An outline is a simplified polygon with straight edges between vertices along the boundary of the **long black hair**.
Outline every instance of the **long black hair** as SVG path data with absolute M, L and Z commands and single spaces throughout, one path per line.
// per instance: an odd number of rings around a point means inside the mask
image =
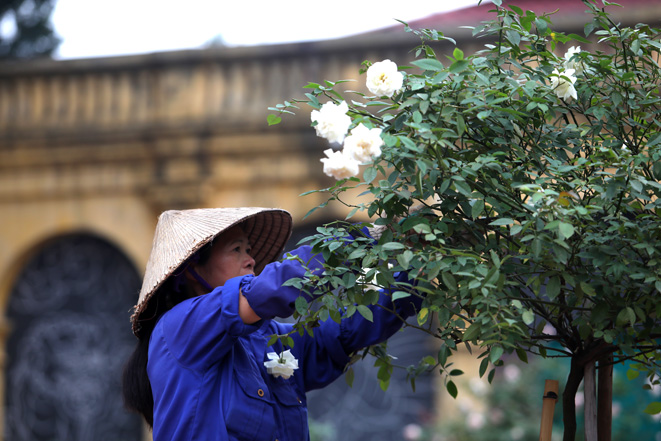
M 176 305 L 189 298 L 194 296 L 192 288 L 187 282 L 184 286 L 179 286 L 173 277 L 169 277 L 157 291 L 149 302 L 145 310 L 141 315 L 140 330 L 136 346 L 124 367 L 122 378 L 122 391 L 125 407 L 129 410 L 142 415 L 151 428 L 153 424 L 153 411 L 154 403 L 151 386 L 147 372 L 148 354 L 150 337 L 156 324 L 162 315 Z M 210 242 L 203 247 L 196 253 L 195 260 L 199 265 L 207 262 L 211 254 L 212 243 Z M 181 266 L 185 272 L 190 260 Z

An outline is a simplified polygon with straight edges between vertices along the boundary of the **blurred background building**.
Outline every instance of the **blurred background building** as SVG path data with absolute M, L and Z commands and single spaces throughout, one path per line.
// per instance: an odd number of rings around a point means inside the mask
M 323 193 L 299 197 L 302 192 L 332 185 L 331 179 L 323 175 L 319 160 L 328 144 L 311 129 L 308 108 L 270 128 L 266 123 L 267 107 L 304 95 L 303 86 L 311 81 L 357 79 L 344 88 L 364 90 L 359 70 L 362 61 L 390 59 L 402 65 L 414 59 L 418 39 L 398 25 L 346 38 L 323 41 L 235 48 L 221 47 L 103 58 L 6 60 L 0 63 L 0 386 L 0 425 L 4 440 L 141 440 L 145 435 L 140 419 L 123 411 L 119 389 L 121 367 L 135 343 L 127 318 L 137 297 L 157 218 L 162 210 L 201 207 L 244 206 L 282 207 L 293 213 L 296 229 L 289 248 L 321 223 L 343 217 L 348 210 L 338 203 L 303 219 L 307 211 L 324 201 Z M 329 389 L 309 394 L 315 439 L 384 440 L 414 439 L 415 429 L 459 412 L 435 375 L 418 380 L 415 394 L 405 380 L 405 372 L 398 372 L 387 393 L 381 392 L 368 360 L 358 373 L 352 390 L 341 379 Z M 436 28 L 457 40 L 457 46 L 469 54 L 485 44 L 459 25 L 475 25 L 489 17 L 489 4 L 431 16 L 409 23 L 414 28 Z M 558 30 L 582 34 L 585 8 L 580 0 L 520 1 L 513 3 L 538 13 L 560 9 L 553 19 Z M 659 23 L 661 16 L 658 0 L 629 0 L 611 11 L 622 24 Z M 391 351 L 404 366 L 415 362 L 431 343 L 412 332 L 402 332 L 392 340 Z M 449 43 L 436 47 L 440 59 L 455 48 Z M 464 371 L 476 370 L 467 362 Z

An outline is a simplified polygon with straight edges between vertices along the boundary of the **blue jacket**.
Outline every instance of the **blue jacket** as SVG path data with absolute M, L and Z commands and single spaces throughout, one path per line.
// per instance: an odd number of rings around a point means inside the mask
M 330 319 L 314 329 L 314 338 L 293 333 L 295 344 L 291 351 L 298 361 L 299 367 L 288 380 L 268 374 L 264 365 L 269 352 L 283 352 L 279 342 L 272 346 L 267 346 L 270 335 L 289 333 L 292 325 L 265 319 L 252 325 L 243 323 L 238 312 L 240 290 L 252 305 L 258 305 L 256 311 L 271 298 L 291 300 L 300 294 L 297 288 L 281 286 L 283 281 L 293 277 L 303 277 L 305 270 L 294 259 L 268 264 L 259 276 L 244 276 L 231 279 L 224 285 L 205 295 L 186 300 L 165 313 L 155 327 L 150 340 L 148 369 L 154 400 L 153 441 L 175 440 L 180 441 L 262 440 L 301 441 L 309 439 L 305 391 L 324 387 L 342 374 L 352 352 L 387 339 L 402 326 L 401 320 L 378 306 L 373 306 L 373 323 L 356 314 L 338 324 Z M 414 314 L 421 301 L 414 296 L 394 302 L 399 314 L 406 317 Z M 311 249 L 305 245 L 294 252 L 306 261 L 311 255 Z M 379 304 L 392 308 L 389 296 L 382 294 Z

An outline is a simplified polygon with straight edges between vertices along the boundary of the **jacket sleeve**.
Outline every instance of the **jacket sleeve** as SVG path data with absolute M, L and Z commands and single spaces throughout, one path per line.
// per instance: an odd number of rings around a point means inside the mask
M 241 291 L 248 301 L 249 305 L 257 315 L 263 319 L 270 319 L 276 317 L 289 317 L 294 311 L 296 298 L 302 295 L 311 300 L 308 294 L 292 286 L 281 286 L 287 281 L 293 278 L 303 278 L 306 273 L 305 267 L 298 260 L 287 259 L 267 265 L 258 276 L 246 276 L 242 282 Z M 317 254 L 313 254 L 310 246 L 303 246 L 290 253 L 301 259 L 314 274 L 323 271 L 323 257 Z
M 389 290 L 382 290 L 377 304 L 369 306 L 373 313 L 373 322 L 368 321 L 357 312 L 349 318 L 343 317 L 339 324 L 329 319 L 313 330 L 314 336 L 310 337 L 307 333 L 302 336 L 297 334 L 291 335 L 295 342 L 292 352 L 298 359 L 301 366 L 303 388 L 307 391 L 324 387 L 339 377 L 343 372 L 350 359 L 350 354 L 360 349 L 385 341 L 402 327 L 404 319 L 416 313 L 422 302 L 422 298 L 418 296 L 412 296 L 391 302 Z M 400 282 L 409 282 L 406 273 L 399 273 L 395 279 Z
M 162 317 L 159 323 L 167 346 L 179 363 L 189 367 L 203 368 L 220 360 L 230 349 L 237 338 L 255 332 L 262 324 L 262 320 L 252 325 L 245 324 L 239 315 L 239 302 L 240 294 L 244 295 L 255 312 L 263 319 L 269 319 L 275 316 L 288 317 L 293 313 L 295 300 L 301 293 L 300 289 L 290 286 L 281 286 L 286 281 L 295 277 L 304 277 L 306 270 L 297 259 L 268 264 L 259 276 L 248 275 L 233 278 L 227 281 L 224 286 L 216 288 L 210 293 L 190 299 L 176 306 Z M 295 252 L 314 271 L 323 268 L 321 256 L 313 255 L 309 246 L 304 246 Z
M 358 313 L 353 314 L 352 316 L 341 320 L 339 340 L 345 351 L 349 354 L 368 346 L 380 343 L 388 339 L 403 326 L 405 319 L 417 313 L 423 301 L 422 296 L 413 294 L 408 297 L 392 301 L 390 295 L 395 289 L 391 288 L 387 290 L 382 290 L 378 302 L 368 307 L 373 312 L 373 321 L 371 322 Z M 408 276 L 405 272 L 400 272 L 395 277 L 396 281 L 410 283 Z
M 182 365 L 194 369 L 205 369 L 225 356 L 237 338 L 252 333 L 259 329 L 262 323 L 258 322 L 252 325 L 245 324 L 239 315 L 239 294 L 242 277 L 237 277 L 227 281 L 224 286 L 216 288 L 210 293 L 187 300 L 177 305 L 165 314 L 157 325 L 169 351 Z

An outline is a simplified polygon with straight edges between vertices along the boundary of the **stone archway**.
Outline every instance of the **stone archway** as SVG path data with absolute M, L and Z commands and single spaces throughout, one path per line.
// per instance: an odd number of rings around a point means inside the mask
M 60 237 L 46 244 L 24 267 L 12 289 L 7 312 L 11 330 L 8 337 L 6 349 L 7 353 L 5 395 L 5 439 L 18 441 L 57 440 L 79 441 L 98 440 L 140 440 L 142 427 L 139 418 L 126 412 L 122 407 L 121 388 L 121 370 L 135 342 L 129 326 L 129 310 L 135 301 L 140 285 L 140 278 L 135 268 L 119 250 L 107 242 L 90 235 L 79 234 Z

